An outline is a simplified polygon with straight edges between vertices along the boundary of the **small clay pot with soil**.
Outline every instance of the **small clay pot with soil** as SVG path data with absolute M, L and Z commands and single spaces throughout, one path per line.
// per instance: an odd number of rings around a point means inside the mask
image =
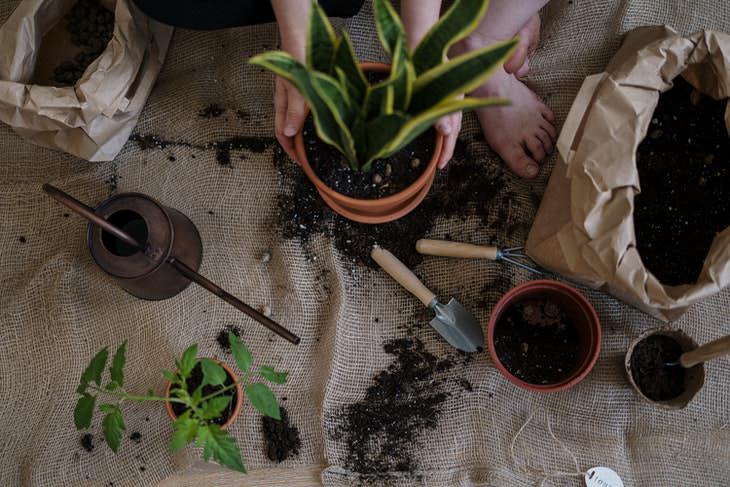
M 487 339 L 490 356 L 498 370 L 509 380 L 520 387 L 537 392 L 554 392 L 568 389 L 583 380 L 593 368 L 599 356 L 601 345 L 601 332 L 600 323 L 593 307 L 583 295 L 571 287 L 555 281 L 539 280 L 525 283 L 512 289 L 500 299 L 493 310 L 488 324 Z
M 295 146 L 298 160 L 304 172 L 316 188 L 325 203 L 337 213 L 353 221 L 370 224 L 377 224 L 393 221 L 411 212 L 423 201 L 432 186 L 443 144 L 443 137 L 436 133 L 433 146 L 429 147 L 430 138 L 435 136 L 433 132 L 425 132 L 398 153 L 385 159 L 374 162 L 372 170 L 366 173 L 352 170 L 342 163 L 342 157 L 337 151 L 318 139 L 311 124 L 295 135 Z M 363 62 L 360 67 L 369 75 L 389 72 L 391 66 L 381 63 Z
M 222 429 L 226 429 L 235 421 L 239 414 L 243 404 L 243 392 L 240 383 L 236 383 L 236 387 L 222 394 L 233 396 L 227 407 L 220 416 L 210 421 L 219 425 Z M 224 363 L 215 359 L 211 359 L 220 365 L 225 371 L 228 377 L 222 386 L 217 386 L 207 385 L 202 388 L 203 397 L 217 391 L 238 381 L 237 375 Z M 190 376 L 187 380 L 187 389 L 190 394 L 202 383 L 203 378 L 202 369 L 199 361 L 193 369 Z M 170 418 L 175 421 L 177 417 L 185 412 L 185 406 L 179 403 L 165 402 L 165 408 Z M 166 387 L 165 397 L 169 398 L 171 386 L 169 382 Z
M 667 327 L 661 327 L 646 331 L 631 343 L 626 355 L 625 368 L 629 381 L 642 399 L 658 407 L 666 409 L 681 409 L 687 406 L 703 386 L 705 374 L 703 364 L 698 364 L 690 368 L 685 368 L 679 365 L 667 366 L 666 364 L 679 360 L 681 354 L 699 347 L 693 339 L 680 330 L 673 330 Z

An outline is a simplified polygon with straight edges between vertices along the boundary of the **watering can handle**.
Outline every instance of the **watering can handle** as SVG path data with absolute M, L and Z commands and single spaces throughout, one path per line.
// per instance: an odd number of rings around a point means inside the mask
M 464 258 L 472 258 L 493 260 L 497 260 L 498 251 L 497 247 L 491 246 L 483 246 L 464 243 L 441 240 L 421 239 L 416 242 L 416 249 L 419 253 L 427 255 L 451 257 Z
M 381 268 L 407 290 L 420 300 L 425 306 L 429 306 L 435 297 L 435 294 L 426 287 L 411 270 L 407 268 L 404 264 L 391 253 L 383 248 L 377 246 L 372 249 L 371 254 L 372 259 L 381 266 Z
M 693 350 L 683 353 L 680 358 L 680 364 L 685 368 L 689 368 L 693 366 L 730 353 L 730 335 L 729 335 L 703 345 Z

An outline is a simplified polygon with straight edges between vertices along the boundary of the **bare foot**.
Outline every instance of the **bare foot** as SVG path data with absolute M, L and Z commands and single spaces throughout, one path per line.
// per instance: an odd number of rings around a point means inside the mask
M 527 75 L 529 71 L 529 57 L 535 50 L 539 42 L 540 29 L 541 23 L 539 15 L 535 13 L 520 30 L 517 34 L 520 38 L 518 46 L 513 54 L 504 65 L 505 72 L 514 74 L 518 79 Z
M 481 97 L 504 97 L 511 100 L 511 104 L 506 106 L 487 107 L 476 110 L 486 141 L 494 151 L 498 153 L 512 171 L 519 176 L 530 179 L 536 177 L 539 171 L 539 163 L 553 150 L 553 146 L 557 133 L 553 125 L 554 114 L 532 91 L 512 74 L 507 73 L 500 68 L 486 83 L 470 94 Z

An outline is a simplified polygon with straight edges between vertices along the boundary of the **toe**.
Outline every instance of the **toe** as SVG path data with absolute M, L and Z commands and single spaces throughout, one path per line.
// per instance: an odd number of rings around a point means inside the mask
M 539 171 L 539 167 L 536 161 L 529 156 L 522 147 L 516 144 L 511 144 L 500 149 L 499 147 L 495 149 L 499 154 L 511 170 L 517 175 L 524 178 L 529 179 L 536 177 Z
M 546 119 L 539 124 L 542 129 L 548 134 L 553 141 L 555 141 L 557 137 L 557 131 L 553 124 L 549 122 Z
M 553 143 L 552 138 L 547 131 L 540 127 L 536 133 L 537 138 L 541 141 L 546 153 L 549 154 L 553 151 Z
M 555 118 L 553 111 L 546 105 L 543 105 L 541 112 L 542 116 L 546 120 L 551 123 L 554 122 Z
M 546 158 L 546 152 L 542 142 L 538 136 L 534 135 L 526 138 L 525 144 L 530 153 L 537 162 L 539 162 Z
M 514 74 L 516 78 L 520 79 L 526 77 L 529 72 L 530 68 L 529 63 L 529 59 L 526 59 L 524 63 Z
M 520 43 L 513 53 L 511 57 L 504 63 L 504 70 L 508 73 L 517 73 L 526 62 L 527 58 L 528 45 L 521 40 Z

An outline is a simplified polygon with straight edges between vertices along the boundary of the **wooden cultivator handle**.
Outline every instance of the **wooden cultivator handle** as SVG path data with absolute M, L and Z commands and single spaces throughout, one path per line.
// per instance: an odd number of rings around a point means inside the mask
M 416 242 L 416 249 L 419 253 L 427 255 L 449 257 L 497 260 L 498 255 L 498 251 L 497 247 L 491 246 L 483 246 L 471 244 L 441 240 L 421 239 Z
M 730 353 L 730 335 L 729 335 L 703 345 L 693 350 L 683 353 L 680 357 L 680 363 L 682 367 L 687 368 L 693 367 L 693 366 Z

